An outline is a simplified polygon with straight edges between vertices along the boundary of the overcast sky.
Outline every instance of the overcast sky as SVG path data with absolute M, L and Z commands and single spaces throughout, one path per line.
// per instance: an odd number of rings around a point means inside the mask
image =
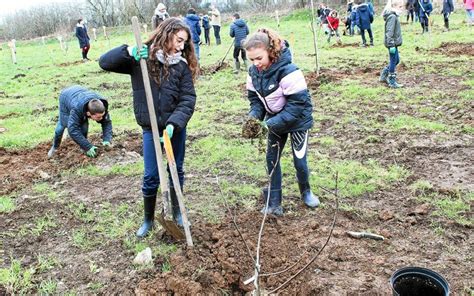
M 36 6 L 42 4 L 56 2 L 83 2 L 83 0 L 52 0 L 54 1 L 48 0 L 9 0 L 5 1 L 0 1 L 2 2 L 0 12 L 0 14 L 8 14 L 17 10 L 25 8 L 28 8 L 32 6 Z

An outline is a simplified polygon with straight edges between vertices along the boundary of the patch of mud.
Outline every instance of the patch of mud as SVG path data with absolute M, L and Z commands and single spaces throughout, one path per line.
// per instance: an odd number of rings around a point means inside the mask
M 433 52 L 440 53 L 450 56 L 453 56 L 466 55 L 470 57 L 474 56 L 474 42 L 467 43 L 453 42 L 442 42 L 440 46 L 438 48 L 432 49 Z
M 468 267 L 470 263 L 464 261 L 469 255 L 469 230 L 464 228 L 455 229 L 458 239 L 451 242 L 449 237 L 436 236 L 428 226 L 430 222 L 425 210 L 416 212 L 411 209 L 413 201 L 406 202 L 402 195 L 393 194 L 392 197 L 362 199 L 370 215 L 355 215 L 350 212 L 339 212 L 333 238 L 317 259 L 301 274 L 279 291 L 283 295 L 343 295 L 350 294 L 387 295 L 391 293 L 388 279 L 394 271 L 403 266 L 420 265 L 434 269 L 447 277 L 453 291 L 461 291 L 464 286 L 469 285 L 469 279 L 462 276 L 463 268 Z M 191 249 L 182 249 L 171 256 L 168 263 L 174 268 L 169 272 L 156 274 L 155 280 L 142 280 L 135 291 L 139 294 L 152 294 L 177 293 L 185 295 L 211 294 L 223 292 L 234 295 L 242 295 L 253 290 L 253 284 L 245 285 L 244 281 L 250 278 L 254 273 L 253 257 L 256 251 L 256 241 L 262 215 L 257 211 L 237 214 L 236 221 L 250 250 L 250 254 L 235 228 L 230 217 L 226 217 L 217 225 L 194 222 L 192 230 L 195 246 Z M 285 198 L 284 205 L 286 213 L 282 218 L 268 217 L 261 246 L 261 273 L 268 273 L 283 270 L 295 264 L 293 268 L 278 275 L 261 277 L 260 287 L 268 292 L 277 287 L 307 263 L 321 248 L 329 234 L 333 213 L 333 209 L 311 211 L 304 208 L 299 200 Z M 354 239 L 346 235 L 346 231 L 362 231 L 366 229 L 386 237 L 386 241 L 375 241 L 368 239 Z M 460 256 L 449 256 L 443 251 L 446 244 L 456 248 L 460 252 L 467 251 Z M 154 263 L 159 266 L 165 263 L 158 257 Z M 382 210 L 388 211 L 386 216 Z
M 85 63 L 81 60 L 77 60 L 79 61 L 67 62 L 61 63 L 57 66 L 63 67 L 66 67 L 80 64 Z
M 200 69 L 200 74 L 203 75 L 212 75 L 222 70 L 230 67 L 229 63 L 225 62 L 224 61 L 221 65 L 220 61 L 219 63 L 213 64 L 209 66 L 202 66 Z
M 332 45 L 331 46 L 331 47 L 338 48 L 346 48 L 348 47 L 353 48 L 357 48 L 359 47 L 359 43 L 336 43 Z
M 316 90 L 322 84 L 326 84 L 339 80 L 346 78 L 349 75 L 343 71 L 330 69 L 321 69 L 319 74 L 318 76 L 316 72 L 310 72 L 305 75 L 306 80 L 308 87 L 308 89 L 312 90 Z
M 20 74 L 16 74 L 13 78 L 12 76 L 12 79 L 17 79 L 22 77 L 26 77 L 26 75 L 22 73 L 18 73 Z
M 133 134 L 129 133 L 121 136 L 114 139 L 114 145 L 110 151 L 104 151 L 99 144 L 99 157 L 94 159 L 89 158 L 83 154 L 78 145 L 69 138 L 64 141 L 51 160 L 47 159 L 47 153 L 51 147 L 51 143 L 43 143 L 31 149 L 21 150 L 7 150 L 4 148 L 0 148 L 0 196 L 29 185 L 37 180 L 47 180 L 59 176 L 62 171 L 87 165 L 97 163 L 104 157 L 119 156 L 124 154 L 128 151 L 133 151 L 137 153 L 141 153 L 141 138 L 139 134 Z M 93 144 L 101 141 L 97 136 L 93 136 L 91 140 Z

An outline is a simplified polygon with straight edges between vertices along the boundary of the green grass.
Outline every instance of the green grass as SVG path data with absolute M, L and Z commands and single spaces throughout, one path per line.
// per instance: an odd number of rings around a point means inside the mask
M 0 213 L 10 213 L 14 211 L 15 209 L 15 203 L 14 199 L 10 196 L 0 196 Z
M 387 124 L 389 128 L 395 131 L 400 131 L 402 130 L 415 133 L 420 132 L 427 131 L 442 132 L 448 129 L 444 124 L 438 122 L 434 122 L 419 118 L 412 117 L 407 115 L 400 115 L 395 117 L 389 118 Z
M 34 220 L 34 224 L 32 228 L 31 229 L 31 233 L 36 236 L 39 236 L 45 232 L 57 226 L 57 218 L 48 214 L 45 216 L 39 217 Z
M 34 268 L 26 268 L 22 267 L 22 263 L 18 260 L 12 259 L 10 267 L 6 268 L 0 268 L 0 284 L 5 287 L 8 293 L 15 294 L 27 294 L 30 289 L 34 286 L 32 279 L 34 272 Z

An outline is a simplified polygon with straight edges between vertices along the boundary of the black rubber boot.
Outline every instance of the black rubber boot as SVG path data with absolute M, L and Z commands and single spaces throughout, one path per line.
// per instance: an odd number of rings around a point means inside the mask
M 154 195 L 148 196 L 144 195 L 144 219 L 143 223 L 136 233 L 136 236 L 140 238 L 147 236 L 152 229 L 154 225 L 154 216 L 156 201 L 156 195 Z
M 312 193 L 309 182 L 305 183 L 298 183 L 302 199 L 307 206 L 311 208 L 315 208 L 319 206 L 320 203 L 319 198 Z
M 173 219 L 176 223 L 178 225 L 183 228 L 183 224 L 182 217 L 176 193 L 174 187 L 170 187 L 170 195 L 172 207 L 172 211 Z
M 268 208 L 266 209 L 264 205 L 264 207 L 261 211 L 261 213 L 265 214 L 265 209 L 267 214 L 272 214 L 278 216 L 282 216 L 283 214 L 283 208 L 281 207 L 282 195 L 282 191 L 281 189 L 279 190 L 271 190 L 269 198 Z M 266 203 L 268 195 L 268 189 L 265 187 L 262 191 L 263 196 L 263 200 L 266 206 Z

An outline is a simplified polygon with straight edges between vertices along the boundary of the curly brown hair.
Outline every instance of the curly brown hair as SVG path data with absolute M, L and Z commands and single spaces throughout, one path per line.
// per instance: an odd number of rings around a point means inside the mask
M 168 18 L 159 24 L 159 25 L 153 32 L 145 43 L 149 49 L 149 58 L 147 59 L 147 63 L 150 74 L 159 86 L 161 83 L 161 79 L 167 79 L 169 75 L 169 65 L 166 63 L 163 64 L 158 61 L 156 54 L 159 50 L 163 50 L 164 55 L 172 55 L 175 53 L 170 53 L 168 49 L 169 45 L 173 40 L 176 33 L 182 30 L 186 31 L 188 35 L 188 40 L 186 40 L 182 53 L 182 57 L 186 59 L 192 74 L 193 80 L 194 82 L 197 77 L 199 72 L 198 62 L 194 51 L 194 47 L 192 43 L 191 33 L 189 27 L 181 20 L 177 18 Z
M 275 62 L 280 57 L 282 50 L 283 39 L 275 32 L 269 29 L 265 28 L 260 28 L 253 34 L 246 39 L 243 44 L 244 49 L 247 50 L 254 48 L 259 48 L 263 47 L 268 51 L 269 55 L 270 62 Z

